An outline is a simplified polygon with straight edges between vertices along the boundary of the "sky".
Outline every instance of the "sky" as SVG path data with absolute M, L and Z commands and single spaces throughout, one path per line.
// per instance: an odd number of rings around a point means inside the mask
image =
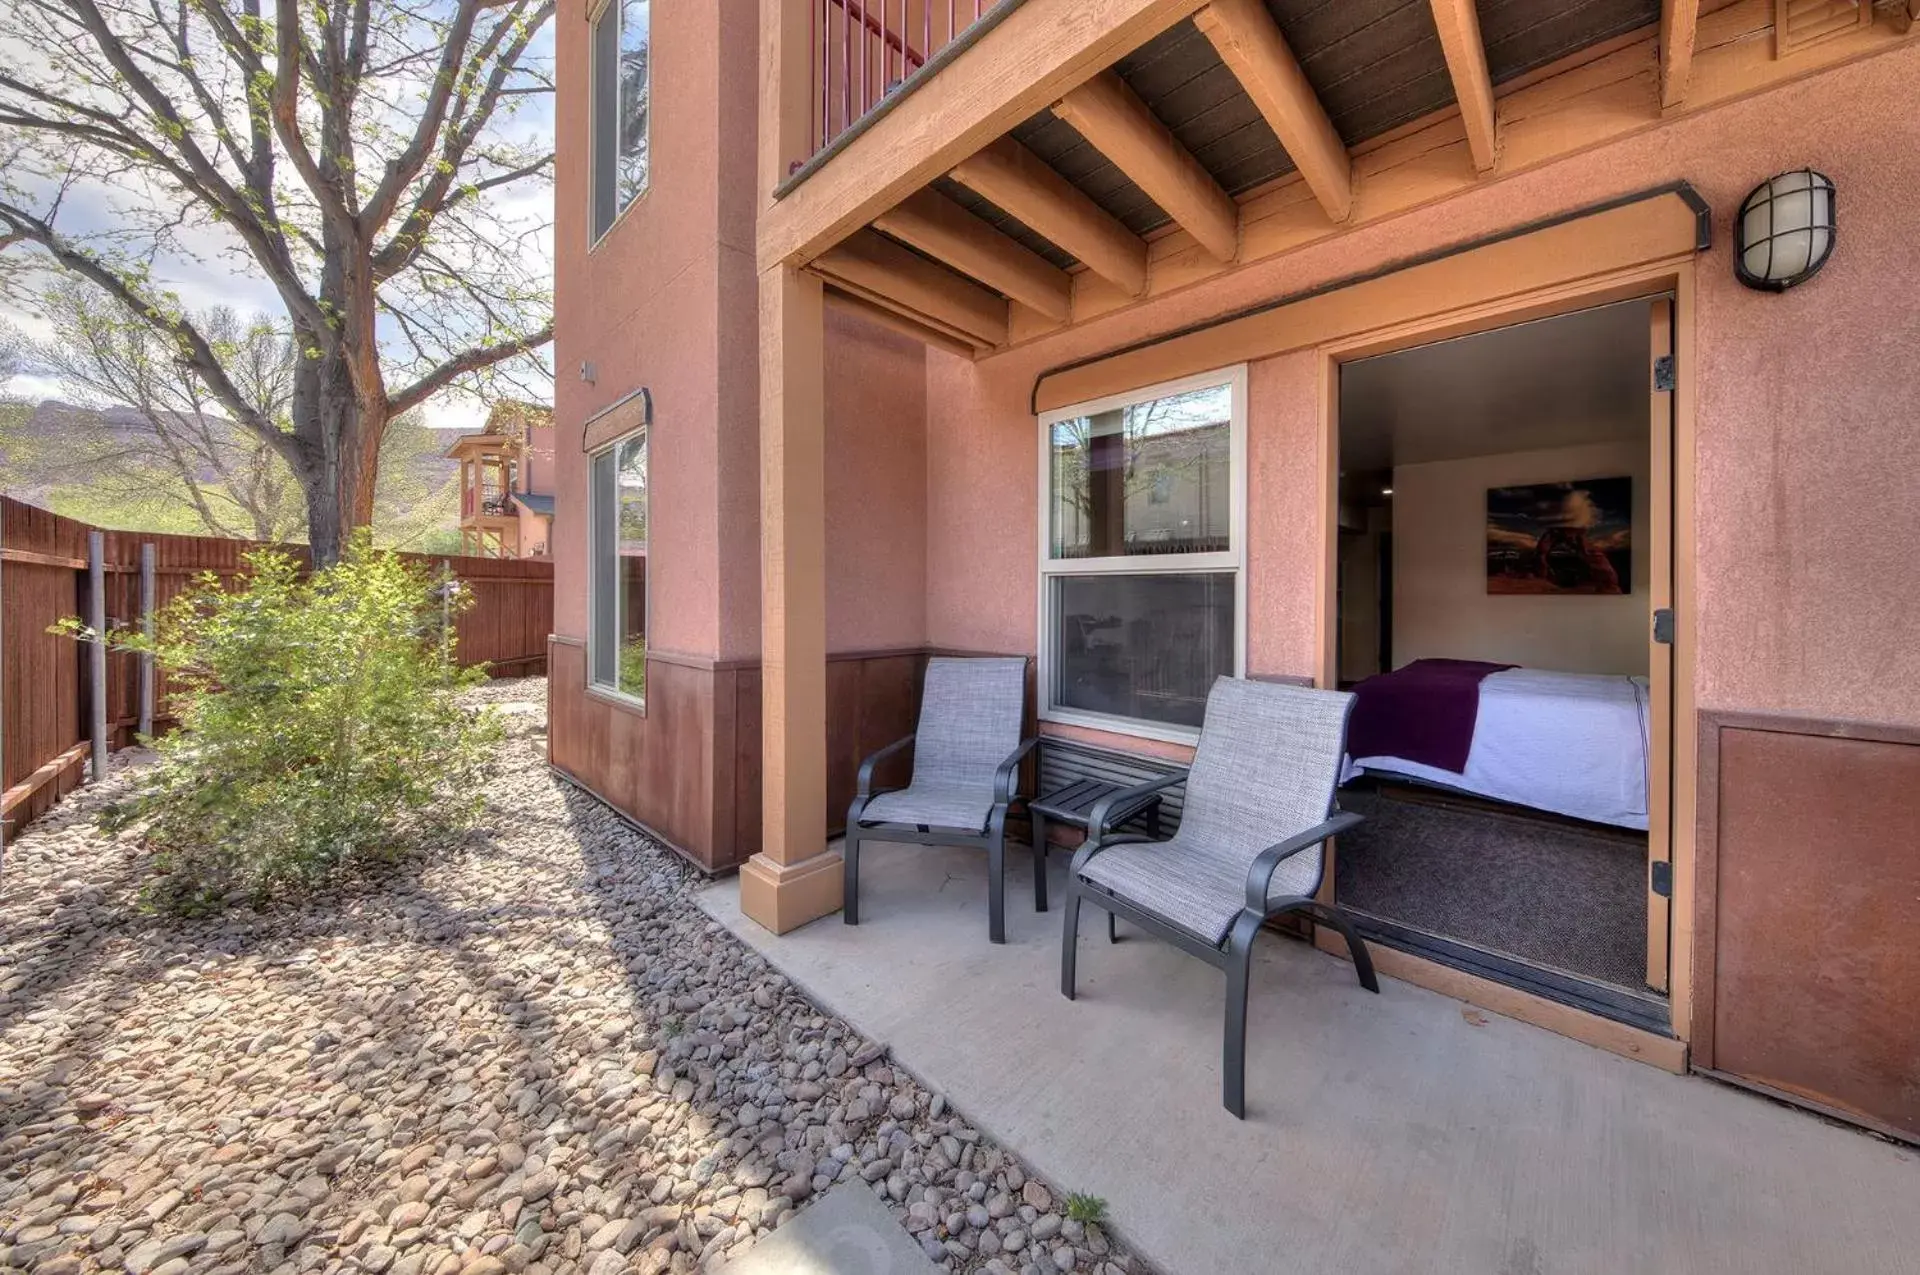
M 286 313 L 273 286 L 232 253 L 232 236 L 215 228 L 186 228 L 181 235 L 198 258 L 178 257 L 161 262 L 154 271 L 161 282 L 175 292 L 189 311 L 220 305 L 279 317 Z M 69 233 L 83 233 L 115 223 L 114 201 L 128 197 L 128 192 L 85 186 L 70 191 L 61 209 L 59 224 Z M 479 429 L 488 409 L 471 395 L 443 392 L 425 404 L 423 424 L 437 428 Z M 59 380 L 28 363 L 4 385 L 5 393 L 32 401 L 64 396 Z M 509 126 L 516 135 L 541 131 L 550 137 L 554 124 L 551 98 L 533 98 Z M 51 334 L 47 323 L 29 310 L 0 295 L 0 320 L 11 324 L 31 340 L 44 340 Z M 538 212 L 544 221 L 551 222 L 551 187 L 508 188 L 507 211 Z M 551 276 L 552 244 L 550 230 L 523 248 L 529 263 Z M 531 54 L 552 63 L 552 22 L 536 41 Z

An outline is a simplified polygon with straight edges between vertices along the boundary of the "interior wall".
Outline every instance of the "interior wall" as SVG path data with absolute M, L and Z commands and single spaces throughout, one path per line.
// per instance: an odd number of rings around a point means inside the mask
M 1477 659 L 1569 672 L 1645 675 L 1648 671 L 1650 454 L 1647 441 L 1638 440 L 1396 466 L 1393 481 L 1394 628 L 1391 657 L 1394 668 L 1424 657 Z M 1495 595 L 1487 593 L 1487 494 L 1488 488 L 1620 476 L 1632 477 L 1631 596 Z
M 1385 671 L 1384 659 L 1391 654 L 1382 650 L 1380 605 L 1382 592 L 1381 540 L 1391 529 L 1391 508 L 1377 505 L 1364 510 L 1359 521 L 1363 524 L 1350 530 L 1343 526 L 1339 541 L 1340 568 L 1339 595 L 1340 612 L 1339 677 L 1342 682 L 1354 681 Z

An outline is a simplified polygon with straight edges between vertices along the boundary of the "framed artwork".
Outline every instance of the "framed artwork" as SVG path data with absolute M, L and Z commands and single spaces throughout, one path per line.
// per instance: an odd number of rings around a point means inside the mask
M 1487 500 L 1487 593 L 1497 595 L 1625 595 L 1631 593 L 1631 478 L 1623 476 L 1489 489 Z

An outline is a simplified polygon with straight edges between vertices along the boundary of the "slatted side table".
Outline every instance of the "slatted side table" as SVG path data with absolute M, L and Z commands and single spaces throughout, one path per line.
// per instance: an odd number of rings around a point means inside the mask
M 1047 821 L 1051 820 L 1086 830 L 1093 807 L 1105 798 L 1130 786 L 1093 779 L 1081 779 L 1027 802 L 1032 824 L 1036 911 L 1048 911 L 1047 880 Z M 1159 840 L 1161 798 L 1158 793 L 1150 793 L 1115 807 L 1110 816 L 1114 829 L 1144 815 L 1147 820 L 1148 836 Z

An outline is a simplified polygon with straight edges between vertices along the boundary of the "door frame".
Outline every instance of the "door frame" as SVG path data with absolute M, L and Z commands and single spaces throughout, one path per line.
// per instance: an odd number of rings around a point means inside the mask
M 1345 362 L 1602 305 L 1671 294 L 1676 383 L 1672 395 L 1672 517 L 1668 555 L 1673 565 L 1672 606 L 1676 616 L 1671 693 L 1665 706 L 1656 705 L 1652 729 L 1671 740 L 1668 849 L 1673 888 L 1669 900 L 1668 1007 L 1677 1054 L 1659 1038 L 1525 992 L 1502 987 L 1406 953 L 1390 953 L 1396 976 L 1488 1006 L 1615 1051 L 1682 1071 L 1693 1017 L 1694 829 L 1697 795 L 1698 751 L 1694 696 L 1695 586 L 1694 258 L 1688 258 L 1632 265 L 1604 274 L 1605 262 L 1586 261 L 1567 269 L 1585 277 L 1484 303 L 1449 307 L 1443 297 L 1411 280 L 1405 288 L 1392 288 L 1392 274 L 1376 280 L 1379 322 L 1367 330 L 1317 344 L 1319 496 L 1314 621 L 1319 686 L 1336 686 L 1339 429 L 1339 368 Z M 1322 895 L 1331 901 L 1334 873 L 1328 870 Z M 1325 934 L 1321 944 L 1340 951 L 1339 939 Z

